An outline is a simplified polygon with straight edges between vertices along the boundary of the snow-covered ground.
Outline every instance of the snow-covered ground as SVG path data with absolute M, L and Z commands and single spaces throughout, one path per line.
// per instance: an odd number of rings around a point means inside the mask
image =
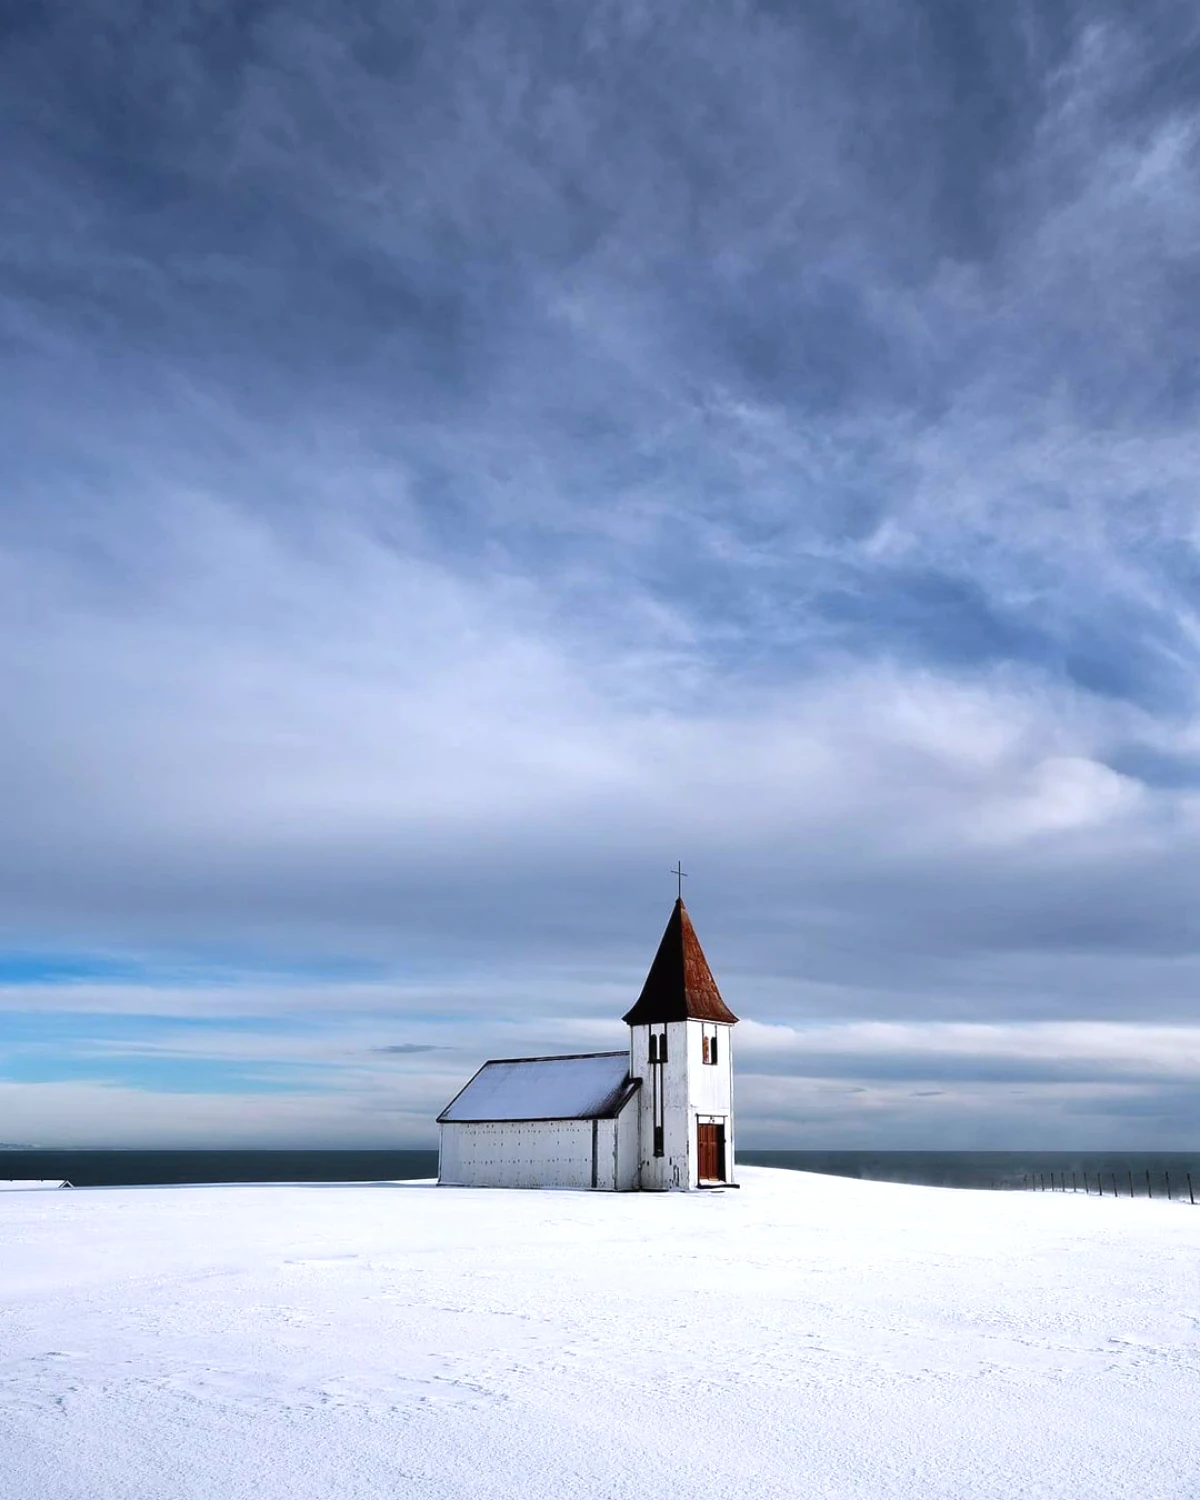
M 409 1184 L 135 1189 L 6 1194 L 0 1205 L 0 1493 L 4 1500 L 352 1500 L 356 1497 L 505 1497 L 754 1500 L 759 1497 L 953 1498 L 1200 1497 L 1200 1208 L 1156 1202 L 929 1189 L 746 1168 L 741 1192 L 630 1196 L 444 1189 Z

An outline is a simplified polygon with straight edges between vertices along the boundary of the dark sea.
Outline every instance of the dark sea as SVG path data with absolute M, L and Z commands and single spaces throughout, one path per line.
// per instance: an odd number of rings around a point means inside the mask
M 888 1182 L 898 1182 L 953 1188 L 991 1188 L 1008 1190 L 1087 1191 L 1123 1196 L 1152 1196 L 1193 1197 L 1200 1204 L 1200 1153 L 901 1151 L 749 1151 L 738 1152 L 738 1162 Z
M 1200 1202 L 1200 1153 L 893 1151 L 746 1151 L 738 1153 L 738 1162 L 855 1178 L 958 1188 L 1029 1190 L 1103 1191 L 1107 1194 L 1163 1197 L 1169 1185 L 1172 1197 L 1188 1199 L 1189 1189 Z M 0 1150 L 0 1180 L 21 1178 L 66 1179 L 77 1187 L 278 1182 L 366 1182 L 436 1177 L 438 1156 L 435 1150 L 4 1150 Z

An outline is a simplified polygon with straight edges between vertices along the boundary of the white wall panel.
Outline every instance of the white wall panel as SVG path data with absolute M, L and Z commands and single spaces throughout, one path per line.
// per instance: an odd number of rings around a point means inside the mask
M 614 1123 L 614 1133 L 616 1145 L 616 1190 L 621 1191 L 631 1191 L 640 1186 L 640 1125 L 638 1095 L 630 1101 Z
M 447 1123 L 442 1125 L 442 1147 L 439 1178 L 442 1183 L 465 1186 L 590 1188 L 592 1176 L 592 1121 L 571 1121 L 543 1122 L 473 1123 Z

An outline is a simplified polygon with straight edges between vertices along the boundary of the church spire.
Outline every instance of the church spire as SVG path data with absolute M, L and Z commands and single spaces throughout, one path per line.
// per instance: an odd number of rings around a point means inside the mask
M 676 902 L 638 1000 L 623 1019 L 630 1027 L 691 1019 L 732 1024 L 738 1020 L 724 1003 L 681 897 Z

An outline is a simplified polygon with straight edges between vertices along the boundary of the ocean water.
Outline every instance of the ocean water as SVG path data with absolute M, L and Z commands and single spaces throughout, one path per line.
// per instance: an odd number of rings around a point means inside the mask
M 739 1151 L 739 1162 L 872 1180 L 957 1188 L 1099 1192 L 1121 1196 L 1170 1196 L 1200 1203 L 1200 1153 L 896 1151 Z
M 1172 1197 L 1188 1199 L 1189 1187 L 1200 1204 L 1200 1153 L 1043 1152 L 745 1150 L 738 1153 L 738 1162 L 865 1179 L 960 1188 L 1073 1190 L 1096 1192 L 1098 1181 L 1106 1195 L 1164 1196 L 1169 1184 Z M 0 1150 L 0 1178 L 64 1178 L 78 1187 L 215 1183 L 412 1180 L 437 1176 L 437 1153 L 433 1150 L 202 1150 L 112 1151 Z
M 339 1181 L 366 1182 L 437 1177 L 437 1150 L 5 1150 L 0 1153 L 0 1180 L 22 1178 L 65 1179 L 77 1187 L 230 1183 Z

